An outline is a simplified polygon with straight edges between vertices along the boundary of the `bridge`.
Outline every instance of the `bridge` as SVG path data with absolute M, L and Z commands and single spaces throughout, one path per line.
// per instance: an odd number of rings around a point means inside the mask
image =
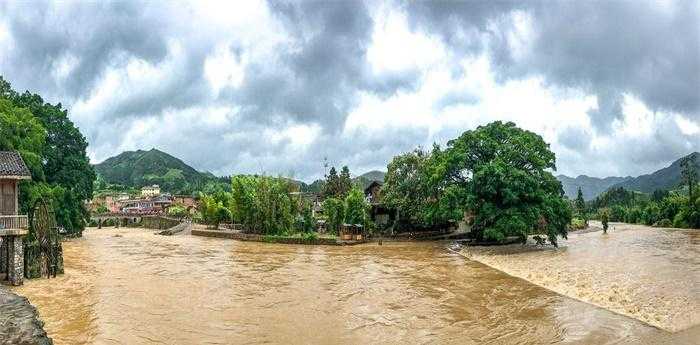
M 101 228 L 103 223 L 107 220 L 113 220 L 117 228 L 121 225 L 125 226 L 129 224 L 137 223 L 141 222 L 142 218 L 146 216 L 154 216 L 159 214 L 156 212 L 110 212 L 112 213 L 95 214 L 90 216 L 91 221 L 93 221 L 98 224 L 98 228 Z

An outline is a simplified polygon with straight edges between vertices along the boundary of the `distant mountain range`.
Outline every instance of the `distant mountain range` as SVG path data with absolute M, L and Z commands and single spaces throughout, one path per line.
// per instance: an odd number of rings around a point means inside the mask
M 138 188 L 149 184 L 159 184 L 164 190 L 175 192 L 190 189 L 194 186 L 211 181 L 224 179 L 207 172 L 198 171 L 179 159 L 155 148 L 150 150 L 126 151 L 93 166 L 96 171 L 105 182 Z M 667 190 L 679 187 L 681 180 L 681 170 L 680 166 L 681 158 L 675 161 L 669 166 L 652 173 L 635 177 L 613 177 L 599 178 L 582 175 L 574 178 L 563 175 L 556 176 L 562 184 L 566 195 L 570 198 L 576 198 L 578 186 L 582 189 L 584 199 L 591 200 L 612 187 L 622 187 L 628 190 L 650 193 L 658 189 L 663 189 Z M 374 170 L 360 175 L 353 178 L 353 182 L 365 188 L 374 181 L 383 182 L 386 173 Z M 310 184 L 300 181 L 293 180 L 304 192 L 320 192 L 323 180 L 317 180 Z M 696 162 L 700 164 L 700 153 L 696 152 L 689 155 L 696 157 Z M 698 171 L 700 175 L 700 166 L 697 166 Z
M 577 197 L 577 191 L 580 186 L 584 199 L 589 200 L 593 199 L 611 187 L 619 183 L 634 179 L 630 176 L 626 177 L 610 177 L 602 178 L 590 177 L 585 175 L 581 175 L 575 178 L 570 177 L 563 175 L 557 175 L 557 179 L 562 183 L 565 194 L 572 199 Z
M 202 172 L 198 171 L 179 159 L 169 154 L 154 148 L 150 150 L 125 151 L 98 164 L 94 165 L 95 170 L 100 176 L 107 183 L 139 188 L 147 185 L 158 184 L 167 192 L 179 192 L 195 185 L 200 185 L 210 180 L 223 179 L 208 172 Z M 353 178 L 354 182 L 365 188 L 374 181 L 383 181 L 385 173 L 380 171 L 371 171 Z M 317 180 L 310 184 L 301 181 L 293 180 L 291 181 L 299 185 L 301 190 L 307 192 L 320 192 L 323 180 Z
M 680 166 L 681 160 L 686 157 L 681 157 L 670 165 L 653 173 L 634 177 L 610 177 L 602 178 L 590 177 L 583 175 L 573 178 L 563 175 L 556 176 L 562 184 L 566 195 L 572 199 L 576 197 L 578 187 L 581 187 L 584 199 L 589 200 L 593 199 L 605 191 L 611 188 L 623 187 L 628 190 L 646 193 L 651 193 L 656 190 L 671 190 L 679 187 L 681 183 L 681 168 Z M 696 169 L 700 175 L 700 157 L 700 153 L 696 152 L 687 155 L 696 159 Z

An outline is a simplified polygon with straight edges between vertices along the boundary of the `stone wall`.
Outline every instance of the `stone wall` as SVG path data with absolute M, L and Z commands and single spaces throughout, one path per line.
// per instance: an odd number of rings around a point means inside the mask
M 255 234 L 249 234 L 237 232 L 232 232 L 216 230 L 198 230 L 192 229 L 192 235 L 198 236 L 224 238 L 245 241 L 266 242 L 271 243 L 294 244 L 317 245 L 352 245 L 362 243 L 365 241 L 341 241 L 331 238 L 322 238 L 308 239 L 297 237 L 291 237 L 271 236 Z
M 0 273 L 8 273 L 6 272 L 7 262 L 7 254 L 8 256 L 7 247 L 7 241 L 2 240 L 0 239 L 1 243 L 0 244 Z
M 24 249 L 22 237 L 18 236 L 10 236 L 4 238 L 8 240 L 8 256 L 9 262 L 7 276 L 11 285 L 21 285 L 24 277 Z
M 163 230 L 168 229 L 180 224 L 180 222 L 178 219 L 166 217 L 158 216 L 147 216 L 142 218 L 142 223 L 144 228 L 157 229 Z

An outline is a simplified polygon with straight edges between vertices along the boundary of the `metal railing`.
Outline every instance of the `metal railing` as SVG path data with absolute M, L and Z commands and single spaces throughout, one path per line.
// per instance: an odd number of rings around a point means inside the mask
M 28 229 L 28 215 L 0 215 L 0 230 L 5 229 Z

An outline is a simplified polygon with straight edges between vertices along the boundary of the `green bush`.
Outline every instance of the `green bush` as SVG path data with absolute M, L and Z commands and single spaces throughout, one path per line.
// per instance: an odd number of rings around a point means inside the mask
M 586 223 L 583 219 L 579 218 L 572 218 L 571 224 L 571 228 L 575 230 L 583 229 L 586 228 Z
M 345 206 L 342 200 L 335 198 L 329 198 L 324 201 L 323 206 L 323 210 L 324 214 L 327 218 L 327 230 L 334 234 L 338 234 L 339 229 L 343 222 L 344 218 L 345 210 Z
M 673 224 L 669 219 L 665 218 L 653 224 L 654 227 L 661 227 L 668 228 L 673 226 Z
M 188 212 L 187 212 L 186 208 L 181 205 L 174 205 L 170 207 L 169 207 L 167 211 L 167 214 L 172 217 L 175 217 L 179 218 L 187 216 Z
M 673 223 L 673 227 L 678 228 L 688 228 L 689 226 L 686 220 L 685 212 L 681 211 L 674 217 Z
M 303 240 L 309 242 L 318 240 L 318 234 L 315 232 L 306 232 L 308 233 L 303 233 L 301 236 Z

